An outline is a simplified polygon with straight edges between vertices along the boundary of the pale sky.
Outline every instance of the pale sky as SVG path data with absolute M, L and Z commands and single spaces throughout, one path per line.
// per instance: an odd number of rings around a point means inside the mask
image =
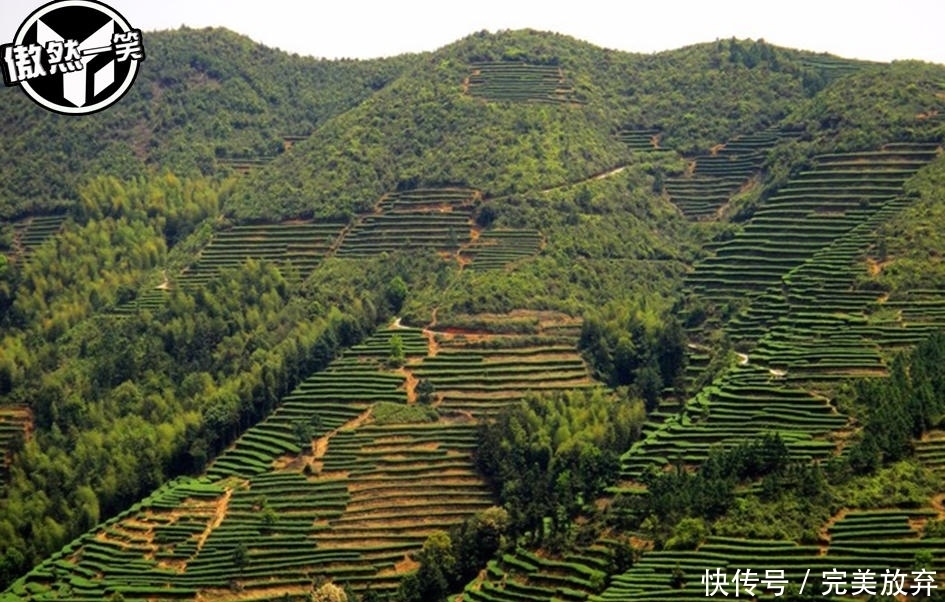
M 945 0 L 850 1 L 810 0 L 663 0 L 604 2 L 592 0 L 565 2 L 513 2 L 509 0 L 479 0 L 475 2 L 383 1 L 335 0 L 330 2 L 287 0 L 105 0 L 134 26 L 142 30 L 175 29 L 183 24 L 191 27 L 222 26 L 246 35 L 263 44 L 299 54 L 331 58 L 368 58 L 437 49 L 475 31 L 529 28 L 564 33 L 606 48 L 649 53 L 722 38 L 762 38 L 773 44 L 855 58 L 883 61 L 912 58 L 945 64 Z M 21 20 L 48 0 L 0 0 L 0 43 L 10 43 Z

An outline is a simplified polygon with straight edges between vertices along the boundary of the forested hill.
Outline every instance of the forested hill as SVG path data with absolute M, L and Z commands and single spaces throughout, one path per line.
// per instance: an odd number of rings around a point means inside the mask
M 649 56 L 610 51 L 560 35 L 518 30 L 494 35 L 476 34 L 428 55 L 386 89 L 321 130 L 245 182 L 226 202 L 227 210 L 238 218 L 272 218 L 296 215 L 342 215 L 367 208 L 381 193 L 399 187 L 455 185 L 482 189 L 487 196 L 500 196 L 583 179 L 629 161 L 629 150 L 615 135 L 624 128 L 661 131 L 661 146 L 689 154 L 703 152 L 722 141 L 772 126 L 836 77 L 816 62 L 805 62 L 806 54 L 755 42 L 722 41 Z M 525 63 L 516 73 L 503 72 L 502 62 Z M 526 102 L 482 103 L 482 99 L 518 99 Z M 860 65 L 853 61 L 840 63 L 853 70 Z
M 881 64 L 776 47 L 759 40 L 720 40 L 647 56 L 607 50 L 561 35 L 528 30 L 476 33 L 430 53 L 368 61 L 323 61 L 286 55 L 227 31 L 183 29 L 149 34 L 140 78 L 121 103 L 91 117 L 71 118 L 43 113 L 16 90 L 2 90 L 0 212 L 0 591 L 0 600 L 319 600 L 439 602 L 460 591 L 463 602 L 697 599 L 704 567 L 788 569 L 793 584 L 802 568 L 945 570 L 945 385 L 938 370 L 945 352 L 945 238 L 941 234 L 945 180 L 945 66 L 909 61 Z
M 0 152 L 9 175 L 0 185 L 0 215 L 8 216 L 72 207 L 78 184 L 99 173 L 129 178 L 152 169 L 170 169 L 179 175 L 222 175 L 233 169 L 259 171 L 225 201 L 228 212 L 240 219 L 312 215 L 342 215 L 364 208 L 385 191 L 400 185 L 464 184 L 497 195 L 580 179 L 627 162 L 627 149 L 612 135 L 623 128 L 655 129 L 663 146 L 692 156 L 739 134 L 773 126 L 836 78 L 872 66 L 880 79 L 889 67 L 775 47 L 763 42 L 720 41 L 652 55 L 637 55 L 598 48 L 561 35 L 524 31 L 472 35 L 434 53 L 364 61 L 328 61 L 287 55 L 224 29 L 185 29 L 151 33 L 146 41 L 153 50 L 127 96 L 114 109 L 79 120 L 65 120 L 41 110 L 15 89 L 3 89 L 5 146 Z M 558 102 L 543 102 L 541 108 L 513 103 L 484 104 L 476 100 L 491 93 L 486 85 L 479 94 L 473 69 L 491 61 L 523 62 L 550 69 L 552 90 L 559 85 Z M 903 101 L 922 103 L 922 95 L 900 92 Z M 912 78 L 902 65 L 898 76 Z M 283 152 L 295 143 L 297 152 Z
M 93 176 L 105 174 L 126 178 L 145 173 L 149 169 L 169 169 L 180 175 L 219 173 L 220 165 L 271 159 L 298 137 L 308 135 L 318 127 L 383 88 L 421 57 L 409 55 L 388 59 L 327 61 L 291 55 L 262 46 L 225 29 L 178 29 L 146 34 L 147 59 L 142 63 L 135 83 L 121 102 L 107 111 L 79 119 L 70 119 L 42 110 L 16 88 L 1 88 L 3 147 L 0 151 L 6 174 L 0 185 L 0 217 L 10 217 L 36 210 L 66 209 L 75 205 L 77 185 Z

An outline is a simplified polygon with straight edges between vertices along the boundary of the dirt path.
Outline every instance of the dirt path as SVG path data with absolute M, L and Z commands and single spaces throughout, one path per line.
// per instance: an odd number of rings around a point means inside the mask
M 888 258 L 882 261 L 878 261 L 868 256 L 866 260 L 867 269 L 870 276 L 876 276 L 880 274 L 885 267 L 893 263 L 893 260 Z
M 827 520 L 821 528 L 818 534 L 821 539 L 827 543 L 818 545 L 820 549 L 819 554 L 823 556 L 827 554 L 829 547 L 830 539 L 829 531 L 836 523 L 844 518 L 848 514 L 849 510 L 845 508 L 841 509 Z
M 435 357 L 439 351 L 440 347 L 439 343 L 436 339 L 436 333 L 429 329 L 425 329 L 422 331 L 428 342 L 428 357 Z
M 539 190 L 540 193 L 545 193 L 570 187 L 593 181 L 607 178 L 619 174 L 627 168 L 627 165 L 622 165 L 577 181 L 565 183 Z
M 360 214 L 351 222 L 343 227 L 326 252 L 325 257 L 334 256 L 349 233 L 358 225 L 363 221 L 365 214 Z M 376 213 L 380 212 L 379 207 L 381 201 L 379 199 L 374 211 Z
M 416 387 L 419 381 L 414 375 L 412 371 L 402 367 L 395 372 L 404 375 L 405 379 L 405 389 L 408 405 L 415 404 L 417 400 Z
M 937 518 L 941 520 L 945 520 L 945 493 L 944 493 L 937 496 L 932 499 L 931 504 L 932 508 L 936 510 L 938 514 Z
M 155 289 L 161 290 L 165 290 L 165 291 L 170 289 L 170 282 L 167 273 L 166 269 L 162 269 L 162 281 Z
M 211 533 L 222 524 L 227 512 L 228 504 L 232 495 L 232 488 L 228 488 L 222 497 L 217 501 L 213 516 L 206 529 L 201 534 L 198 539 L 194 558 L 201 551 Z
M 356 417 L 352 419 L 333 430 L 314 440 L 312 444 L 312 451 L 313 459 L 319 459 L 323 457 L 327 451 L 331 438 L 335 436 L 341 430 L 356 429 L 365 423 L 370 417 L 373 409 L 369 408 Z
M 24 257 L 27 250 L 22 241 L 23 232 L 27 229 L 32 222 L 32 217 L 23 229 L 14 227 L 13 232 L 13 237 L 11 247 L 14 257 Z

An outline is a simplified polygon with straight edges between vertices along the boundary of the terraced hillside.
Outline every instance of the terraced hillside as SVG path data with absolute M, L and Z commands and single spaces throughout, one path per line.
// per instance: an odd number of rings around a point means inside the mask
M 789 134 L 774 130 L 742 135 L 714 148 L 711 154 L 696 156 L 692 161 L 692 170 L 684 176 L 666 179 L 665 188 L 671 200 L 687 218 L 699 220 L 715 217 L 720 209 L 759 171 L 770 149 Z
M 429 379 L 435 387 L 442 409 L 480 416 L 495 413 L 508 404 L 522 398 L 526 391 L 541 392 L 597 386 L 590 378 L 586 365 L 576 350 L 576 340 L 580 323 L 550 312 L 526 321 L 533 327 L 524 333 L 502 333 L 502 321 L 487 319 L 473 327 L 439 327 L 435 334 L 437 352 L 424 360 L 413 372 L 419 378 Z
M 778 282 L 783 275 L 884 207 L 900 193 L 903 182 L 936 156 L 938 144 L 893 144 L 876 151 L 823 155 L 816 158 L 812 169 L 800 173 L 765 201 L 742 231 L 731 240 L 723 242 L 714 248 L 715 255 L 701 263 L 687 282 L 700 296 L 713 300 L 723 300 L 734 295 L 756 295 Z
M 470 238 L 470 213 L 457 211 L 404 211 L 375 215 L 367 215 L 344 237 L 337 252 L 339 257 L 365 257 L 401 249 L 424 248 L 432 248 L 439 251 L 455 251 Z
M 260 597 L 307 592 L 317 577 L 351 585 L 357 591 L 391 591 L 415 564 L 411 557 L 433 531 L 446 530 L 494 503 L 490 490 L 475 471 L 471 455 L 476 443 L 478 419 L 534 391 L 595 386 L 574 346 L 580 323 L 557 313 L 459 318 L 478 328 L 447 328 L 437 332 L 399 327 L 386 329 L 350 349 L 323 372 L 313 374 L 282 400 L 278 408 L 216 459 L 200 479 L 180 479 L 165 486 L 127 512 L 82 537 L 13 587 L 14 594 L 30 592 L 35 600 L 99 600 L 118 592 L 128 599 L 199 599 L 237 590 Z M 417 405 L 417 382 L 427 379 L 436 387 L 431 406 Z M 396 336 L 407 363 L 401 368 L 386 368 Z M 508 334 L 508 324 L 532 325 L 527 334 Z
M 893 356 L 945 326 L 945 286 L 937 200 L 945 184 L 938 143 L 900 143 L 864 150 L 884 140 L 940 140 L 944 71 L 931 64 L 872 66 L 732 39 L 649 56 L 630 55 L 535 31 L 480 33 L 393 66 L 354 71 L 287 57 L 221 32 L 186 30 L 164 39 L 166 61 L 104 129 L 94 157 L 81 157 L 84 130 L 64 130 L 11 102 L 9 155 L 23 162 L 3 199 L 7 215 L 78 205 L 57 254 L 0 266 L 0 404 L 25 403 L 36 413 L 10 432 L 25 432 L 30 442 L 11 457 L 0 506 L 0 591 L 0 600 L 274 601 L 306 598 L 324 580 L 350 587 L 354 598 L 425 602 L 464 590 L 456 602 L 706 598 L 698 579 L 710 568 L 785 568 L 793 581 L 802 569 L 943 567 L 942 430 L 938 381 L 895 390 L 902 365 Z M 900 229 L 918 255 L 887 258 L 880 228 L 915 205 L 925 210 Z M 471 546 L 482 524 L 441 536 L 475 515 L 490 517 L 489 545 Z M 51 173 L 64 145 L 78 151 L 67 179 Z M 754 452 L 760 439 L 777 446 L 777 474 Z M 935 376 L 945 345 L 936 340 L 920 368 Z M 280 131 L 307 131 L 290 153 L 280 153 Z M 19 436 L 4 438 L 6 419 L 0 411 L 0 452 Z M 780 127 L 804 133 L 787 143 Z M 594 374 L 622 386 L 603 390 Z
M 628 129 L 619 131 L 617 137 L 629 147 L 636 152 L 650 152 L 669 149 L 661 149 L 659 145 L 660 134 L 660 130 L 653 128 L 642 128 L 640 129 Z
M 301 220 L 274 224 L 240 225 L 218 232 L 201 254 L 198 261 L 180 277 L 182 285 L 198 285 L 204 283 L 218 270 L 237 267 L 248 258 L 280 262 L 291 261 L 303 278 L 329 253 L 341 233 L 343 226 L 340 222 Z
M 270 162 L 274 157 L 245 157 L 243 158 L 218 158 L 216 161 L 218 165 L 231 169 L 243 175 L 246 175 Z
M 31 426 L 31 413 L 27 407 L 17 406 L 0 406 L 0 487 L 5 482 L 8 469 L 8 451 L 14 443 L 23 439 L 27 436 Z
M 58 232 L 61 228 L 67 216 L 63 213 L 53 215 L 38 215 L 25 218 L 13 223 L 13 242 L 12 249 L 16 254 L 28 257 L 31 250 L 38 246 Z
M 917 585 L 945 570 L 945 539 L 922 536 L 922 525 L 939 514 L 932 509 L 843 512 L 828 528 L 826 544 L 802 545 L 791 541 L 711 537 L 695 551 L 650 551 L 625 574 L 616 576 L 610 586 L 599 595 L 588 597 L 592 602 L 652 600 L 704 600 L 721 580 L 722 591 L 734 596 L 736 571 L 752 570 L 757 600 L 779 599 L 789 587 L 799 588 L 804 584 L 804 593 L 815 595 L 839 591 L 834 584 L 840 585 L 841 595 L 826 596 L 818 599 L 843 600 L 855 593 L 876 595 L 882 592 L 916 595 Z M 919 570 L 914 566 L 917 554 L 930 554 L 932 561 Z M 903 575 L 898 581 L 901 589 L 887 583 L 886 576 Z M 681 573 L 683 583 L 673 583 L 673 574 Z
M 797 459 L 825 458 L 839 451 L 840 442 L 830 435 L 848 421 L 821 392 L 825 385 L 855 375 L 885 375 L 884 349 L 915 343 L 945 325 L 936 303 L 911 319 L 885 311 L 888 300 L 876 291 L 858 290 L 854 286 L 876 227 L 908 203 L 908 199 L 895 196 L 903 179 L 935 155 L 933 147 L 891 146 L 877 153 L 823 158 L 819 164 L 842 183 L 805 172 L 786 186 L 783 193 L 773 196 L 738 236 L 718 247 L 716 256 L 700 264 L 688 280 L 699 295 L 726 301 L 737 291 L 757 295 L 749 306 L 730 322 L 728 335 L 747 351 L 737 365 L 692 398 L 682 412 L 648 428 L 648 434 L 623 456 L 623 476 L 635 480 L 646 470 L 679 460 L 694 463 L 704 461 L 712 444 L 726 445 L 767 432 L 778 432 Z M 815 194 L 803 192 L 811 181 L 819 182 Z M 891 182 L 878 183 L 872 179 L 877 171 Z M 786 234 L 789 220 L 791 231 L 804 232 L 804 238 Z
M 573 88 L 567 81 L 561 69 L 554 65 L 541 65 L 509 61 L 476 62 L 470 66 L 470 73 L 464 85 L 470 95 L 490 101 L 508 101 L 549 103 L 574 103 L 581 102 Z
M 494 229 L 483 232 L 461 250 L 460 257 L 463 262 L 470 263 L 469 269 L 480 270 L 502 269 L 517 261 L 534 256 L 540 251 L 543 241 L 541 234 L 537 231 L 516 229 Z
M 286 222 L 237 225 L 217 232 L 201 252 L 197 261 L 176 277 L 162 272 L 162 284 L 146 288 L 133 300 L 114 308 L 116 315 L 130 315 L 143 310 L 153 310 L 165 304 L 168 290 L 176 286 L 200 287 L 221 270 L 237 268 L 248 259 L 292 263 L 304 280 L 326 256 L 333 255 L 348 258 L 372 257 L 382 253 L 423 248 L 433 249 L 451 256 L 457 252 L 460 261 L 476 270 L 499 269 L 538 253 L 542 244 L 541 234 L 532 230 L 499 229 L 480 231 L 472 223 L 472 212 L 482 200 L 480 191 L 462 188 L 432 188 L 390 192 L 382 196 L 373 211 L 358 216 L 349 224 L 333 221 L 295 220 Z
M 378 211 L 386 213 L 420 211 L 424 210 L 435 211 L 469 210 L 476 202 L 481 200 L 481 193 L 475 190 L 462 188 L 431 188 L 392 192 L 383 196 L 378 205 Z
M 847 59 L 831 55 L 810 55 L 802 58 L 800 62 L 803 67 L 810 69 L 819 73 L 828 81 L 841 78 L 845 76 L 850 75 L 874 63 L 863 61 Z
M 499 559 L 490 561 L 482 577 L 468 585 L 460 596 L 455 597 L 454 601 L 489 602 L 521 602 L 541 600 L 553 600 L 563 602 L 577 602 L 587 599 L 589 593 L 599 591 L 606 579 L 613 560 L 614 554 L 609 542 L 605 540 L 558 560 L 546 558 L 521 549 L 505 554 Z

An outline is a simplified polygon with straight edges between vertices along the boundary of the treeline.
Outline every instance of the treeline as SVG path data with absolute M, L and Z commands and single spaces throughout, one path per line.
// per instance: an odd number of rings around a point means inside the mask
M 481 424 L 476 455 L 477 468 L 496 488 L 500 501 L 510 516 L 510 534 L 521 538 L 522 544 L 547 546 L 553 549 L 563 549 L 574 537 L 572 519 L 610 485 L 614 484 L 619 472 L 619 457 L 638 436 L 645 417 L 641 401 L 627 398 L 618 399 L 601 388 L 531 397 L 502 411 L 495 420 Z

